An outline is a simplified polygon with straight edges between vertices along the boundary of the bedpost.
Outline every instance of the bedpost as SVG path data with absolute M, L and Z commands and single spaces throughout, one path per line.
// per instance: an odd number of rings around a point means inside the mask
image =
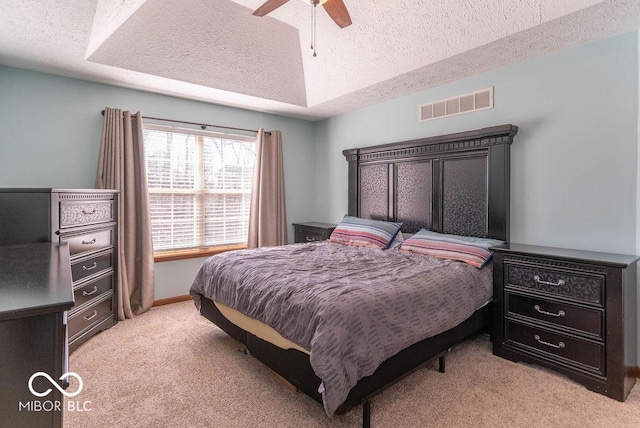
M 358 167 L 359 149 L 349 149 L 342 152 L 348 162 L 348 214 L 352 216 L 359 216 L 358 197 Z
M 517 126 L 511 125 L 505 125 L 503 133 L 487 138 L 489 147 L 489 169 L 488 174 L 489 186 L 488 217 L 487 232 L 489 237 L 509 241 L 510 221 L 510 146 L 518 130 Z

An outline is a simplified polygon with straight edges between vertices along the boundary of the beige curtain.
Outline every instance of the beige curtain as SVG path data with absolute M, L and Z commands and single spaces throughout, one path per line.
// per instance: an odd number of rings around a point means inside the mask
M 267 135 L 263 129 L 259 129 L 257 137 L 256 158 L 254 168 L 254 175 L 250 213 L 248 248 L 283 245 L 287 243 L 287 229 L 285 205 L 284 172 L 281 131 L 271 131 Z
M 121 190 L 118 208 L 118 272 L 117 309 L 118 319 L 132 318 L 150 309 L 154 300 L 154 264 L 143 139 L 142 124 L 142 115 L 138 113 L 132 116 L 131 112 L 118 109 L 106 108 L 104 112 L 104 120 L 95 187 Z

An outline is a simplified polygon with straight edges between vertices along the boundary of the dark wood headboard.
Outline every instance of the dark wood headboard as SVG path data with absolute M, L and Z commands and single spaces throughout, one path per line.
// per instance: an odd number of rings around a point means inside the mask
M 414 233 L 423 227 L 437 232 L 509 240 L 510 145 L 519 128 L 512 125 L 502 125 L 477 130 L 371 147 L 351 149 L 343 151 L 349 165 L 349 189 L 348 214 L 359 217 L 404 222 L 402 232 Z

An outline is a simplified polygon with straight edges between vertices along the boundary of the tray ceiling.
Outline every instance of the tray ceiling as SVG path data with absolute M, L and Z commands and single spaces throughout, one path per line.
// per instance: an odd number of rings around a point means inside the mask
M 251 15 L 265 0 L 66 0 L 3 0 L 0 5 L 0 64 L 220 104 L 316 120 L 336 115 L 369 105 L 455 81 L 468 76 L 573 46 L 640 28 L 640 1 L 552 0 L 368 0 L 344 0 L 354 24 L 341 30 L 320 7 L 317 14 L 317 58 L 311 52 L 311 7 L 302 0 L 291 0 L 264 18 Z

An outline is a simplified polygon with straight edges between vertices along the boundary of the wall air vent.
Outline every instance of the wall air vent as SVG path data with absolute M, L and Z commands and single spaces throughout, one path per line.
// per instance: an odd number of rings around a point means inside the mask
M 423 121 L 480 110 L 493 108 L 493 87 L 442 100 L 436 101 L 432 103 L 419 105 L 419 120 Z

